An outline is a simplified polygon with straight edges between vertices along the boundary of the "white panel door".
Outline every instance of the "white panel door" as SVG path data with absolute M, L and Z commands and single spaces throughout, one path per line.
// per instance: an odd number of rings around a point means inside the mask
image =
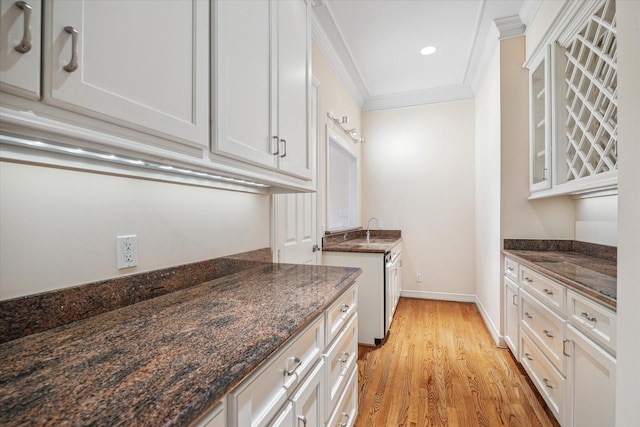
M 157 2 L 142 0 L 115 1 L 101 0 L 52 0 L 45 3 L 44 86 L 44 101 L 66 109 L 93 116 L 142 131 L 204 146 L 208 146 L 209 132 L 209 65 L 208 32 L 209 2 L 205 0 L 165 0 Z M 76 54 L 77 70 L 71 69 Z M 77 45 L 74 50 L 74 37 Z
M 317 214 L 318 210 L 317 199 L 317 193 L 313 193 L 303 193 L 275 195 L 274 200 L 275 210 L 274 214 L 275 220 L 275 245 L 277 253 L 277 262 L 303 264 L 319 264 L 320 252 L 315 249 L 320 242 L 317 227 Z M 310 104 L 312 111 L 310 115 L 310 146 L 314 153 L 312 166 L 312 172 L 315 176 L 317 170 L 315 164 L 316 158 L 315 154 L 318 148 L 317 140 L 318 134 L 318 116 L 317 112 L 319 92 L 318 87 L 314 84 L 312 88 Z
M 278 148 L 278 140 L 274 130 L 272 135 L 272 109 L 276 107 L 272 102 L 272 91 L 275 84 L 271 60 L 273 39 L 271 33 L 272 7 L 270 2 L 262 0 L 231 1 L 224 0 L 213 3 L 212 51 L 213 55 L 212 70 L 213 92 L 212 97 L 213 129 L 212 151 L 273 169 L 275 169 L 277 158 L 274 154 Z
M 315 193 L 300 193 L 296 194 L 288 194 L 276 195 L 277 211 L 278 252 L 279 258 L 277 262 L 301 264 L 317 264 L 317 251 L 313 248 L 317 241 L 316 224 L 316 202 L 317 198 Z
M 281 171 L 305 178 L 311 178 L 313 170 L 313 154 L 309 141 L 309 110 L 310 73 L 309 60 L 310 50 L 308 6 L 304 0 L 276 2 L 278 13 L 278 133 L 280 141 L 279 167 Z
M 35 99 L 40 98 L 41 34 L 41 0 L 29 0 L 25 3 L 14 0 L 0 0 L 0 90 Z

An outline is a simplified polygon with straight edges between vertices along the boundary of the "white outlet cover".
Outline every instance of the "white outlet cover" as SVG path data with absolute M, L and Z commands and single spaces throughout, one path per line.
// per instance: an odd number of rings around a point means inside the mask
M 117 268 L 120 269 L 134 267 L 138 265 L 137 254 L 137 235 L 127 235 L 125 236 L 117 236 Z

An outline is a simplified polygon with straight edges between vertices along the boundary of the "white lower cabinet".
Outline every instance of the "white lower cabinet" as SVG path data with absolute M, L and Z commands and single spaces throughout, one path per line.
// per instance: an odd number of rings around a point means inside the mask
M 319 427 L 324 426 L 325 416 L 326 411 L 325 406 L 325 395 L 324 388 L 325 384 L 324 377 L 324 362 L 321 358 L 312 372 L 294 394 L 291 398 L 293 405 L 294 425 L 304 427 Z
M 227 427 L 226 418 L 225 404 L 224 400 L 214 405 L 214 407 L 208 411 L 197 420 L 193 425 L 193 427 Z
M 505 328 L 504 326 L 505 334 L 504 338 L 507 344 L 516 358 L 519 358 L 519 286 L 514 283 L 507 275 L 504 279 L 505 299 L 504 305 L 505 315 Z
M 536 386 L 538 390 L 556 418 L 561 424 L 564 416 L 565 378 L 554 367 L 544 354 L 528 336 L 524 331 L 520 334 L 521 340 L 521 362 L 529 376 Z
M 513 317 L 515 312 L 519 312 L 519 332 L 518 346 L 514 352 L 559 423 L 564 427 L 602 427 L 615 425 L 615 389 L 616 313 L 601 304 L 530 268 L 519 265 L 513 260 L 506 258 L 505 266 L 505 340 L 510 346 L 514 336 Z M 519 271 L 520 289 L 509 278 Z M 517 308 L 511 306 L 511 300 L 520 302 Z
M 307 327 L 273 355 L 256 371 L 234 388 L 220 403 L 227 414 L 215 418 L 216 422 L 221 418 L 227 424 L 206 424 L 217 415 L 218 406 L 200 418 L 194 425 L 201 427 L 261 427 L 266 426 L 289 427 L 323 427 L 330 425 L 345 427 L 353 425 L 357 411 L 357 370 L 358 338 L 357 283 L 353 283 L 344 293 Z M 334 424 L 327 424 L 330 418 Z
M 350 427 L 354 425 L 356 420 L 358 404 L 358 370 L 356 365 L 351 370 L 348 376 L 347 384 L 343 394 L 339 400 L 340 404 L 335 409 L 331 415 L 327 423 L 327 427 Z
M 572 427 L 598 427 L 615 425 L 615 381 L 616 359 L 609 354 L 597 344 L 588 338 L 571 325 L 568 324 L 566 337 L 568 341 L 567 362 L 567 404 L 565 425 Z
M 345 388 L 351 368 L 357 364 L 357 358 L 358 320 L 357 315 L 354 315 L 340 335 L 323 356 L 326 362 L 327 403 L 329 409 L 326 415 L 330 415 L 333 410 L 339 401 Z
M 296 338 L 267 362 L 264 366 L 233 390 L 228 397 L 230 426 L 247 427 L 267 426 L 300 382 L 315 365 L 324 349 L 324 317 L 320 316 Z
M 269 427 L 294 427 L 295 425 L 293 403 L 290 401 L 288 401 L 278 414 L 273 421 L 269 423 Z

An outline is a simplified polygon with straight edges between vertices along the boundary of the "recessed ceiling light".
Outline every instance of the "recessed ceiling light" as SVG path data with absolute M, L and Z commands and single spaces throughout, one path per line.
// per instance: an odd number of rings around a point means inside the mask
M 427 56 L 425 55 L 430 55 L 436 52 L 436 47 L 432 46 L 427 46 L 420 50 L 420 52 L 421 54 Z

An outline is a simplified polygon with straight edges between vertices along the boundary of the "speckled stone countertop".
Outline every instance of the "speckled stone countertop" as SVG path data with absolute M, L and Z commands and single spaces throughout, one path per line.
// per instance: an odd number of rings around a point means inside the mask
M 400 230 L 371 230 L 370 238 L 367 243 L 365 230 L 356 230 L 343 233 L 333 233 L 332 235 L 323 237 L 323 251 L 328 252 L 349 252 L 372 253 L 385 253 L 389 251 L 402 240 Z
M 530 245 L 524 240 L 505 240 L 505 247 L 504 254 L 529 267 L 556 280 L 561 283 L 586 295 L 615 311 L 617 304 L 617 271 L 616 252 L 615 248 L 607 246 L 587 244 L 583 242 L 563 241 L 531 241 Z
M 320 266 L 258 263 L 255 267 L 184 289 L 178 290 L 48 330 L 0 344 L 0 426 L 50 425 L 187 425 L 214 404 L 292 336 L 312 321 L 360 275 L 360 269 Z

